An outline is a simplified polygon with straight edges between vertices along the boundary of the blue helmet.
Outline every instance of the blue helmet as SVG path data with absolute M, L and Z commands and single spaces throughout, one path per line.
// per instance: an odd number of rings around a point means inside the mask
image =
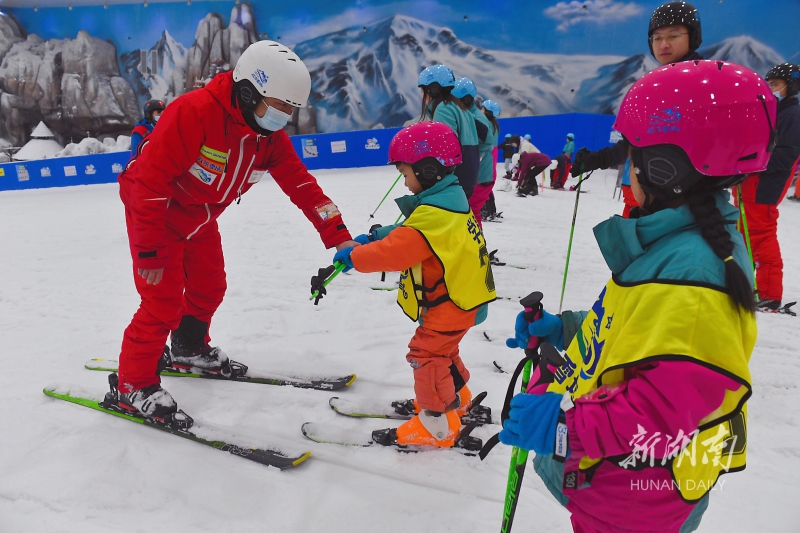
M 566 137 L 569 139 L 574 140 L 574 134 L 572 133 L 568 133 Z
M 426 87 L 434 83 L 438 83 L 442 88 L 454 87 L 455 83 L 454 75 L 451 69 L 444 65 L 438 64 L 426 68 L 420 73 L 418 81 L 418 87 Z
M 524 139 L 530 141 L 531 139 L 531 138 L 530 134 L 525 134 L 524 137 Z
M 507 139 L 512 137 L 512 135 L 510 134 L 506 134 L 505 137 Z
M 464 77 L 455 80 L 455 84 L 451 94 L 457 98 L 462 98 L 468 95 L 474 99 L 477 95 L 477 91 L 476 87 L 474 83 L 471 79 Z
M 492 100 L 484 100 L 483 104 L 482 104 L 484 108 L 492 113 L 492 114 L 496 119 L 501 113 L 501 109 L 500 105 L 496 102 Z M 510 134 L 506 136 L 510 137 Z

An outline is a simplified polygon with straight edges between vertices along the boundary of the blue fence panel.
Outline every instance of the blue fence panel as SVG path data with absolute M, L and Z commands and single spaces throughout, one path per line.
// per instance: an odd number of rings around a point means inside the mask
M 0 191 L 114 182 L 129 159 L 129 151 L 103 154 L 0 164 Z M 387 165 L 389 143 L 400 128 L 385 129 L 293 136 L 291 140 L 299 156 L 309 170 Z M 574 114 L 562 114 L 499 119 L 501 141 L 507 133 L 522 135 L 530 134 L 533 142 L 541 151 L 553 158 L 560 154 L 566 141 L 566 133 L 574 133 L 576 150 L 584 146 L 594 151 L 610 145 L 610 131 L 616 117 L 609 115 Z
M 569 132 L 574 134 L 576 151 L 582 147 L 595 151 L 610 145 L 610 140 L 611 129 L 615 119 L 615 115 L 575 114 L 564 114 L 562 115 L 548 115 L 499 119 L 501 141 L 508 134 L 524 136 L 526 134 L 531 134 L 531 142 L 542 152 L 553 158 L 561 154 L 566 141 L 566 136 Z
M 115 182 L 118 176 L 130 158 L 130 151 L 90 155 L 7 163 L 0 164 L 0 190 L 13 190 L 107 183 Z
M 347 168 L 386 165 L 388 160 L 388 144 L 400 128 L 366 130 L 347 132 L 292 136 L 292 141 L 303 162 L 309 170 L 325 168 Z

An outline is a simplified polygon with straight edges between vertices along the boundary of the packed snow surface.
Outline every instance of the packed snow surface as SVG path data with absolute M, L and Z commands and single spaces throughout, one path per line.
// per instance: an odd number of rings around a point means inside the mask
M 295 374 L 359 374 L 349 390 L 333 393 L 285 387 L 164 377 L 163 384 L 198 423 L 257 442 L 311 451 L 313 457 L 295 469 L 283 472 L 42 394 L 42 388 L 52 383 L 64 390 L 106 391 L 106 374 L 83 369 L 84 362 L 93 357 L 117 357 L 123 331 L 137 307 L 122 207 L 115 184 L 0 193 L 0 223 L 3 250 L 0 254 L 0 329 L 5 357 L 0 380 L 3 446 L 0 456 L 0 532 L 312 532 L 449 532 L 498 531 L 511 449 L 500 444 L 484 462 L 449 451 L 406 454 L 383 448 L 342 447 L 308 442 L 299 431 L 304 421 L 329 424 L 359 432 L 400 424 L 396 421 L 348 419 L 330 410 L 329 397 L 402 399 L 412 396 L 412 373 L 404 357 L 415 326 L 397 308 L 394 292 L 369 290 L 381 284 L 379 274 L 339 275 L 318 307 L 309 302 L 309 278 L 333 260 L 308 222 L 271 180 L 264 180 L 220 218 L 229 289 L 212 325 L 213 342 L 256 372 Z M 751 363 L 755 391 L 749 405 L 748 465 L 745 472 L 724 476 L 722 487 L 713 492 L 700 532 L 795 532 L 800 522 L 800 460 L 799 319 L 780 315 L 758 315 L 759 338 Z M 486 403 L 499 413 L 509 376 L 494 371 L 493 359 L 511 367 L 522 354 L 504 347 L 520 307 L 515 299 L 541 289 L 547 310 L 557 312 L 575 193 L 546 190 L 536 198 L 518 198 L 510 192 L 496 193 L 503 224 L 485 223 L 486 239 L 502 260 L 528 269 L 494 268 L 499 300 L 491 305 L 488 321 L 470 331 L 461 345 L 473 392 L 489 391 Z M 578 213 L 564 309 L 588 309 L 610 276 L 590 228 L 623 208 L 612 196 L 616 172 L 597 173 L 585 184 Z M 326 193 L 338 204 L 351 230 L 359 234 L 369 227 L 368 217 L 398 174 L 390 167 L 315 172 Z M 551 496 L 528 464 L 513 530 L 564 533 L 571 531 L 568 514 Z M 784 245 L 786 300 L 800 297 L 800 250 L 792 245 L 800 220 L 800 204 L 782 204 L 779 234 Z M 376 214 L 376 221 L 388 225 L 397 218 L 398 208 L 388 201 Z M 483 427 L 474 433 L 486 440 L 495 429 Z M 392 196 L 404 194 L 400 183 Z

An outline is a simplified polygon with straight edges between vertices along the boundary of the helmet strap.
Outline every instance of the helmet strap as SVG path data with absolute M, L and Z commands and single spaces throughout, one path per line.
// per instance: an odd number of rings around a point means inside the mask
M 767 152 L 773 152 L 777 145 L 778 139 L 778 134 L 776 126 L 773 126 L 770 118 L 768 109 L 766 103 L 766 97 L 760 93 L 758 96 L 761 102 L 767 118 L 767 121 L 770 127 L 770 139 L 769 143 L 767 147 Z M 777 115 L 776 117 L 776 123 L 777 121 Z

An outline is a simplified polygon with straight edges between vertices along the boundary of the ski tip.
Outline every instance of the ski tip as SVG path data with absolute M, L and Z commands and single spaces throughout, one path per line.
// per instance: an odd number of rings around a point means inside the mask
M 307 451 L 300 456 L 291 463 L 292 467 L 297 466 L 305 461 L 309 458 L 311 457 L 311 452 Z
M 493 361 L 493 364 L 497 370 L 498 371 L 502 373 L 508 373 L 495 361 Z
M 353 374 L 349 375 L 347 380 L 345 384 L 346 387 L 350 387 L 357 377 L 356 374 Z
M 329 400 L 329 405 L 331 408 L 333 410 L 338 412 L 337 408 L 335 404 L 338 399 L 339 401 L 339 397 L 331 397 Z
M 484 338 L 488 341 L 491 342 L 492 340 L 484 330 L 483 334 Z

